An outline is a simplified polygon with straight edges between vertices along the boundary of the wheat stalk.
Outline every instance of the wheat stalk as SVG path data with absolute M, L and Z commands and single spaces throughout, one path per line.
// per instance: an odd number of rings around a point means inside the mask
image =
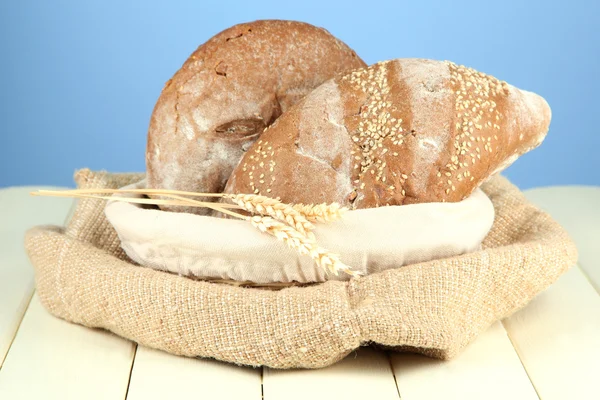
M 342 216 L 348 209 L 339 205 L 338 203 L 334 203 L 328 204 L 324 203 L 315 205 L 311 204 L 306 205 L 299 203 L 292 205 L 293 209 L 297 211 L 305 217 L 308 221 L 315 222 L 328 222 L 341 219 Z
M 167 205 L 182 206 L 205 207 L 210 207 L 210 205 L 215 203 L 199 202 L 191 205 L 189 201 L 181 201 L 160 199 L 135 198 L 111 196 L 105 196 L 88 193 L 79 193 L 75 190 L 69 191 L 38 190 L 40 191 L 30 193 L 30 195 L 37 196 L 59 197 L 76 198 L 88 198 L 102 200 L 107 200 L 149 205 Z M 226 206 L 223 208 L 239 208 L 234 205 L 224 204 L 219 204 L 219 206 Z M 95 193 L 100 193 L 97 190 Z
M 137 204 L 158 205 L 183 206 L 210 208 L 219 212 L 243 219 L 247 219 L 247 217 L 235 212 L 228 210 L 232 208 L 240 209 L 240 206 L 224 203 L 204 202 L 186 198 L 182 196 L 174 195 L 165 193 L 164 195 L 174 198 L 172 200 L 166 199 L 159 199 L 137 198 L 114 196 L 106 196 L 98 195 L 98 193 L 104 193 L 123 194 L 130 193 L 145 194 L 135 189 L 118 190 L 112 189 L 77 189 L 73 190 L 39 190 L 36 192 L 31 192 L 30 195 L 37 196 L 62 197 L 75 198 L 86 198 L 124 202 Z
M 142 188 L 138 189 L 126 189 L 122 188 L 118 189 L 104 188 L 87 188 L 83 189 L 71 189 L 58 191 L 41 189 L 34 193 L 50 192 L 51 193 L 63 193 L 92 194 L 104 193 L 119 194 L 129 193 L 145 195 L 176 195 L 196 197 L 223 197 L 224 193 L 212 193 L 192 192 L 175 190 Z
M 337 254 L 332 253 L 316 244 L 315 240 L 309 238 L 303 235 L 295 229 L 285 224 L 270 217 L 258 216 L 250 217 L 251 224 L 262 232 L 270 234 L 285 243 L 300 254 L 310 256 L 318 266 L 336 275 L 343 272 L 355 277 L 360 274 L 353 270 L 342 262 Z
M 283 203 L 278 200 L 264 196 L 252 194 L 237 194 L 235 195 L 226 195 L 225 197 L 231 200 L 239 206 L 248 211 L 255 214 L 266 215 L 272 217 L 277 220 L 284 222 L 295 228 L 295 229 L 309 238 L 314 240 L 314 235 L 311 231 L 314 229 L 314 225 L 308 221 L 306 217 L 292 207 L 291 205 Z

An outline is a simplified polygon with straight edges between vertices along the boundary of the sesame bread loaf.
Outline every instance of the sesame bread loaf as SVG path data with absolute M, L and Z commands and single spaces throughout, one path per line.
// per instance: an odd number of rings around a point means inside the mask
M 539 145 L 545 137 L 551 118 L 550 108 L 543 98 L 533 93 L 522 91 L 495 78 L 454 63 L 419 59 L 397 59 L 376 64 L 330 80 L 312 92 L 269 127 L 248 151 L 232 174 L 224 191 L 231 193 L 259 193 L 291 203 L 307 203 L 336 202 L 354 209 L 428 202 L 456 202 L 465 198 L 486 179 L 505 168 L 521 155 Z
M 237 25 L 218 34 L 199 47 L 165 85 L 154 109 L 149 126 L 146 156 L 148 188 L 172 189 L 200 192 L 221 192 L 231 172 L 245 152 L 268 125 L 313 89 L 334 76 L 366 65 L 350 48 L 323 29 L 305 23 L 275 20 L 267 20 Z M 202 208 L 177 208 L 172 210 L 199 213 L 207 212 Z

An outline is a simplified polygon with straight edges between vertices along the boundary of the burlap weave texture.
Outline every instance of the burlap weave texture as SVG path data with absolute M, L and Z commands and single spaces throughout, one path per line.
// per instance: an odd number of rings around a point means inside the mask
M 193 280 L 135 265 L 129 262 L 120 248 L 117 236 L 103 215 L 104 202 L 99 200 L 80 200 L 68 227 L 36 227 L 26 235 L 26 249 L 35 268 L 38 295 L 47 309 L 56 316 L 86 326 L 104 328 L 144 345 L 179 355 L 209 357 L 240 364 L 278 368 L 318 368 L 332 364 L 362 344 L 374 343 L 443 358 L 451 358 L 490 325 L 521 308 L 576 262 L 576 248 L 564 230 L 546 214 L 528 203 L 519 190 L 504 178 L 497 176 L 482 187 L 494 203 L 496 218 L 482 251 L 450 258 L 401 267 L 346 282 L 334 281 L 307 287 L 294 287 L 276 291 L 237 287 Z M 117 188 L 141 179 L 140 174 L 114 174 L 82 170 L 75 175 L 80 188 Z

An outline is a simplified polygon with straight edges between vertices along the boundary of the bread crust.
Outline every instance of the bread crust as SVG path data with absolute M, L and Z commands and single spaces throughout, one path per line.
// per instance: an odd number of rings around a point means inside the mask
M 337 74 L 367 65 L 351 49 L 324 29 L 300 22 L 273 20 L 266 20 L 236 25 L 214 36 L 196 50 L 165 85 L 153 111 L 148 132 L 146 159 L 148 187 L 203 192 L 221 192 L 231 172 L 248 148 L 273 121 L 313 89 Z M 173 210 L 199 213 L 207 212 L 201 208 L 177 208 Z
M 229 193 L 257 193 L 278 198 L 289 203 L 305 203 L 336 202 L 354 209 L 428 202 L 453 202 L 462 200 L 490 176 L 504 169 L 521 155 L 539 145 L 547 133 L 551 117 L 550 108 L 542 97 L 516 88 L 491 76 L 448 62 L 419 59 L 396 59 L 353 71 L 324 83 L 275 122 L 248 151 L 232 174 L 225 191 Z

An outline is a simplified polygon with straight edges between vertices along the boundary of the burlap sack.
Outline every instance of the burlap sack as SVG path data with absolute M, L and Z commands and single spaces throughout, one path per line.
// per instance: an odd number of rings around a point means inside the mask
M 237 287 L 194 280 L 130 264 L 120 248 L 116 234 L 103 215 L 103 201 L 81 200 L 67 228 L 37 226 L 26 235 L 26 249 L 35 268 L 38 295 L 47 309 L 58 317 L 87 326 L 104 328 L 144 345 L 179 355 L 209 357 L 240 364 L 278 368 L 306 367 L 317 368 L 332 364 L 363 344 L 374 343 L 446 359 L 453 356 L 495 321 L 505 317 L 527 304 L 534 296 L 553 282 L 576 261 L 576 248 L 563 229 L 547 215 L 529 204 L 519 190 L 502 177 L 495 177 L 482 187 L 494 204 L 497 218 L 480 252 L 392 269 L 347 282 L 333 281 L 307 287 L 294 287 L 276 291 Z M 79 187 L 120 187 L 141 179 L 140 175 L 96 173 L 85 170 L 76 175 Z
M 180 213 L 165 212 L 135 204 L 110 200 L 104 209 L 106 217 L 116 231 L 126 254 L 139 265 L 183 275 L 216 279 L 254 282 L 259 284 L 299 282 L 304 283 L 351 279 L 349 274 L 328 274 L 308 256 L 300 254 L 272 236 L 262 233 L 246 221 Z M 341 220 L 315 225 L 314 232 L 320 245 L 340 255 L 341 259 L 355 271 L 365 275 L 410 264 L 455 256 L 479 250 L 494 221 L 494 206 L 482 190 L 477 189 L 471 196 L 461 202 L 416 204 L 347 211 Z M 125 187 L 129 189 L 146 188 L 145 180 Z M 141 194 L 128 196 L 141 198 Z

